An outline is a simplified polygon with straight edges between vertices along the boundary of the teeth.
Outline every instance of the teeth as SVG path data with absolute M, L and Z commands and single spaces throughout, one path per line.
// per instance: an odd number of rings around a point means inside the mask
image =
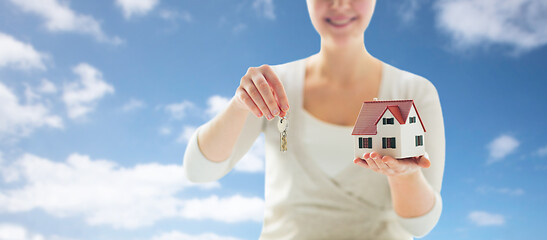
M 343 25 L 351 21 L 351 19 L 341 20 L 335 20 L 329 19 L 330 22 L 336 25 Z

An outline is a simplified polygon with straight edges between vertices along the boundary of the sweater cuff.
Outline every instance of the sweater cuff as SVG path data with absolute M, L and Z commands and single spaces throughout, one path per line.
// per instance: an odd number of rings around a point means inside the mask
M 426 236 L 434 227 L 437 223 L 440 217 L 442 210 L 442 199 L 439 193 L 435 192 L 435 202 L 433 208 L 427 213 L 421 216 L 412 218 L 405 218 L 401 217 L 397 214 L 395 214 L 398 222 L 405 229 L 411 234 L 416 237 L 419 238 Z
M 187 179 L 192 182 L 199 183 L 216 181 L 225 175 L 229 171 L 230 167 L 229 159 L 225 160 L 221 162 L 214 162 L 206 158 L 201 151 L 198 144 L 198 133 L 202 127 L 199 127 L 194 133 L 190 139 L 188 143 L 183 162 L 183 167 L 184 173 Z

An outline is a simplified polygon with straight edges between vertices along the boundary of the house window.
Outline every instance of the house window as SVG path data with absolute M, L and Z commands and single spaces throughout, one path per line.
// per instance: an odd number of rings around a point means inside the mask
M 372 148 L 372 139 L 371 137 L 365 138 L 360 137 L 359 140 L 359 148 L 370 148 L 368 149 Z
M 389 138 L 387 138 L 383 137 L 382 140 L 382 148 L 396 148 L 396 142 L 395 137 Z
M 417 146 L 423 146 L 423 135 L 417 135 L 419 136 L 415 136 L 416 147 Z
M 383 118 L 383 125 L 389 124 L 392 125 L 394 124 L 394 118 Z
M 416 121 L 416 117 L 410 117 L 409 120 L 410 123 L 415 123 Z

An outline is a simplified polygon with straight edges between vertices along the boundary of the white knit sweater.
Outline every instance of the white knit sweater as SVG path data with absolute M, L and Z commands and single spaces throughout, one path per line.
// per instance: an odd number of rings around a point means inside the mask
M 183 162 L 185 173 L 189 180 L 196 182 L 214 181 L 226 175 L 249 149 L 259 134 L 264 131 L 266 148 L 265 187 L 265 207 L 263 227 L 260 239 L 266 240 L 293 239 L 411 239 L 425 235 L 436 225 L 442 210 L 441 188 L 445 157 L 444 123 L 438 94 L 433 84 L 424 78 L 401 70 L 384 63 L 379 94 L 379 100 L 406 99 L 413 99 L 426 128 L 425 139 L 427 153 L 432 163 L 430 168 L 421 170 L 436 193 L 436 199 L 433 209 L 424 215 L 416 218 L 402 218 L 395 213 L 392 207 L 390 191 L 386 176 L 353 164 L 353 141 L 350 128 L 322 122 L 304 111 L 302 97 L 306 58 L 289 63 L 273 66 L 275 72 L 283 83 L 289 99 L 290 109 L 289 114 L 288 151 L 284 153 L 279 151 L 279 133 L 276 125 L 277 121 L 269 121 L 249 114 L 241 134 L 230 157 L 225 161 L 217 163 L 207 160 L 201 152 L 197 143 L 197 130 L 190 140 L 185 153 Z M 342 165 L 336 169 L 328 172 L 336 162 Z

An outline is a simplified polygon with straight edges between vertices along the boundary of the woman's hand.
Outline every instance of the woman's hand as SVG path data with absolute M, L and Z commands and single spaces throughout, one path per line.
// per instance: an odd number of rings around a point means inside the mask
M 285 116 L 289 108 L 288 100 L 283 85 L 269 65 L 262 65 L 262 66 L 249 68 L 246 74 L 241 78 L 240 85 L 237 89 L 235 96 L 237 105 L 250 111 L 258 117 L 264 116 L 269 120 L 273 119 L 274 116 Z
M 431 164 L 430 160 L 423 156 L 406 158 L 402 159 L 396 159 L 390 156 L 382 156 L 375 152 L 364 154 L 363 158 L 358 158 L 354 159 L 354 163 L 355 163 L 362 167 L 374 170 L 376 172 L 381 173 L 388 176 L 400 176 L 409 174 L 413 173 L 417 171 L 421 168 L 429 168 Z

